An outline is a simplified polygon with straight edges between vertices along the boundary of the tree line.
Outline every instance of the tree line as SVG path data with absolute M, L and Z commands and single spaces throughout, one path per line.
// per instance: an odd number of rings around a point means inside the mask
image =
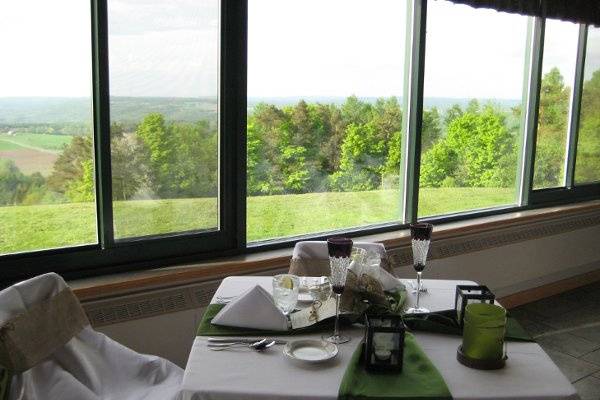
M 249 196 L 336 191 L 362 191 L 398 187 L 402 139 L 402 106 L 396 97 L 382 98 L 370 103 L 351 95 L 341 105 L 300 102 L 294 105 L 280 107 L 265 103 L 258 104 L 247 117 L 247 187 Z M 216 122 L 202 120 L 194 123 L 166 121 L 160 113 L 150 113 L 137 125 L 112 124 L 111 129 L 113 200 L 167 198 L 214 197 L 218 190 L 218 136 Z M 434 107 L 423 112 L 420 183 L 422 187 L 512 187 L 515 183 L 521 108 L 508 109 L 472 100 L 465 108 L 456 104 L 442 112 Z M 30 204 L 89 201 L 94 198 L 94 168 L 91 136 L 76 136 L 59 156 L 49 177 L 45 178 L 38 173 L 28 176 L 20 172 L 11 160 L 0 160 L 0 204 Z M 544 75 L 541 86 L 537 148 L 534 174 L 537 188 L 560 185 L 564 169 L 564 153 L 570 90 L 557 68 Z M 584 83 L 576 174 L 578 181 L 597 179 L 600 165 L 600 114 L 596 103 L 600 103 L 600 70 Z

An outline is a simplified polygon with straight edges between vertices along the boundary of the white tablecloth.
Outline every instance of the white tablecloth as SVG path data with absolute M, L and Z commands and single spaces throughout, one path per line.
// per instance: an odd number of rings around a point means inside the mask
M 206 347 L 206 338 L 197 337 L 194 342 L 185 372 L 181 393 L 182 400 L 295 399 L 333 400 L 337 398 L 338 389 L 348 361 L 362 337 L 363 330 L 359 328 L 348 328 L 343 331 L 352 337 L 352 341 L 339 346 L 338 356 L 329 363 L 317 365 L 303 364 L 289 360 L 282 353 L 281 345 L 261 353 L 244 350 L 213 352 Z M 493 371 L 483 371 L 466 368 L 456 361 L 456 350 L 461 341 L 461 337 L 417 332 L 416 337 L 418 342 L 445 379 L 454 399 L 512 399 L 553 400 L 578 398 L 575 389 L 541 348 L 535 343 L 509 342 L 508 347 L 508 360 L 504 369 Z M 456 284 L 474 284 L 466 281 L 425 280 L 424 284 L 429 290 L 422 298 L 422 304 L 432 310 L 452 309 Z M 271 292 L 271 277 L 226 277 L 214 296 L 233 296 L 258 283 Z M 289 340 L 320 336 L 314 334 L 281 338 Z M 414 303 L 414 296 L 409 293 L 409 303 Z

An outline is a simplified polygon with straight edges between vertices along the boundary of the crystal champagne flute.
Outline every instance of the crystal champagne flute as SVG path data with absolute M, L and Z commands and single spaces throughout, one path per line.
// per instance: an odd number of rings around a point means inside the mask
M 405 313 L 429 313 L 428 309 L 420 306 L 420 298 L 422 285 L 421 281 L 423 269 L 425 269 L 427 256 L 429 248 L 433 226 L 428 223 L 416 223 L 410 225 L 412 250 L 413 254 L 413 266 L 417 273 L 416 303 L 415 307 L 409 308 Z
M 339 315 L 340 299 L 345 287 L 347 272 L 351 259 L 352 247 L 353 243 L 351 239 L 338 237 L 334 237 L 327 240 L 330 265 L 330 281 L 332 286 L 332 290 L 336 297 L 336 317 L 333 335 L 324 336 L 323 339 L 329 342 L 338 344 L 350 341 L 349 336 L 340 335 L 339 330 Z

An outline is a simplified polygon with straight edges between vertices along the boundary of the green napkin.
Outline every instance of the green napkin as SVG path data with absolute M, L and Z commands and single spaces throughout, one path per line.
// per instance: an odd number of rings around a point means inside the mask
M 223 304 L 210 304 L 207 308 L 202 318 L 197 331 L 197 336 L 260 336 L 283 335 L 288 335 L 301 334 L 315 332 L 320 332 L 333 329 L 333 319 L 321 321 L 313 325 L 303 328 L 285 331 L 274 331 L 234 327 L 217 325 L 211 324 L 212 320 L 225 305 Z
M 410 329 L 414 331 L 420 331 L 456 335 L 462 336 L 462 330 L 457 321 L 456 311 L 452 309 L 432 313 L 411 315 L 405 314 L 403 318 L 405 325 Z M 518 341 L 533 342 L 534 340 L 518 322 L 518 321 L 509 316 L 507 320 L 505 339 L 513 341 Z
M 399 399 L 397 400 L 453 399 L 441 375 L 416 342 L 413 335 L 406 333 L 405 340 L 403 366 L 402 372 L 378 373 L 367 372 L 362 365 L 363 344 L 361 343 L 355 351 L 344 374 L 339 390 L 338 399 L 343 400 L 357 399 L 384 400 Z
M 10 389 L 10 385 L 12 380 L 12 374 L 8 370 L 1 366 L 0 367 L 0 400 L 7 400 L 9 396 Z

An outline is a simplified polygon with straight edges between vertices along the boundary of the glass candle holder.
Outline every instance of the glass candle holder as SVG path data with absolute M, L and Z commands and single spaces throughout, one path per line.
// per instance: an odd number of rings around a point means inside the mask
M 493 304 L 483 303 L 474 303 L 466 306 L 464 319 L 463 340 L 462 345 L 460 350 L 465 358 L 477 361 L 497 361 L 505 359 L 504 346 L 504 340 L 506 325 L 506 310 L 499 306 Z

